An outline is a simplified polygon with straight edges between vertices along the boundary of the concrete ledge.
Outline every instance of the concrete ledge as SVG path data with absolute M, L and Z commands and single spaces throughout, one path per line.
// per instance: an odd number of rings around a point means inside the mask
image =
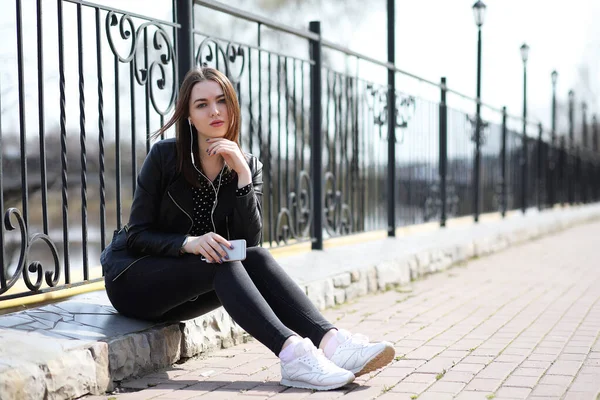
M 62 302 L 0 317 L 0 399 L 72 399 L 88 394 L 100 394 L 111 390 L 119 381 L 171 365 L 178 360 L 239 343 L 248 339 L 248 335 L 220 308 L 193 320 L 171 324 L 154 324 L 128 319 L 119 315 L 110 304 L 105 293 L 101 291 L 77 296 Z M 429 274 L 444 270 L 473 258 L 488 255 L 506 248 L 583 223 L 600 218 L 600 204 L 538 212 L 531 209 L 525 217 L 517 213 L 503 220 L 458 225 L 403 237 L 360 242 L 353 237 L 351 246 L 338 246 L 322 251 L 315 251 L 279 258 L 280 262 L 314 303 L 322 309 L 371 293 L 408 283 Z

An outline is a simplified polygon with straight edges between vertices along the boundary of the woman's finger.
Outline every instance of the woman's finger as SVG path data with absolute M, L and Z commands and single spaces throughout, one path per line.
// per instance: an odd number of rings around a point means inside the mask
M 231 146 L 229 146 L 225 144 L 217 144 L 217 145 L 209 149 L 208 153 L 210 154 L 208 155 L 212 155 L 220 153 L 226 153 L 230 154 L 236 150 Z
M 220 263 L 221 258 L 220 257 L 211 246 L 207 243 L 203 243 L 202 247 L 205 252 L 205 254 L 204 255 L 206 259 L 212 261 L 210 262 Z
M 227 255 L 227 251 L 226 253 L 225 249 L 220 245 L 221 244 L 214 239 L 212 237 L 209 243 L 212 248 L 218 253 L 220 258 L 222 259 L 226 257 Z
M 221 244 L 222 244 L 228 248 L 230 248 L 231 250 L 232 247 L 230 242 L 220 235 L 216 233 L 212 233 L 212 236 L 214 240 Z

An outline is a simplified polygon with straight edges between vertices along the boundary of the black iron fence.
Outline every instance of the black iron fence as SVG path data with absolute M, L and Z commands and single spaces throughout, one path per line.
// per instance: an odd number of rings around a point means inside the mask
M 529 121 L 523 133 L 522 120 L 484 104 L 485 122 L 459 106 L 463 103 L 475 112 L 477 101 L 448 88 L 444 78 L 439 84 L 405 73 L 394 66 L 353 52 L 321 38 L 319 22 L 312 22 L 308 31 L 299 30 L 207 0 L 173 1 L 173 20 L 157 19 L 80 0 L 14 1 L 3 11 L 15 14 L 13 63 L 2 64 L 0 130 L 0 207 L 5 219 L 0 234 L 0 300 L 61 289 L 103 279 L 98 259 L 112 232 L 127 220 L 138 169 L 152 144 L 150 138 L 172 110 L 180 77 L 192 66 L 211 65 L 225 72 L 236 86 L 243 112 L 242 147 L 260 158 L 264 165 L 264 246 L 273 247 L 310 240 L 313 248 L 320 249 L 324 238 L 384 229 L 392 235 L 397 227 L 431 221 L 445 225 L 448 218 L 537 207 L 594 202 L 600 200 L 600 160 L 596 118 L 588 122 L 585 107 L 578 111 L 570 101 L 568 133 L 544 130 L 543 125 Z M 200 15 L 225 15 L 248 24 L 236 37 L 218 37 L 206 23 L 197 25 Z M 386 77 L 389 70 L 399 77 L 413 79 L 440 93 L 437 101 L 411 92 L 397 84 L 392 108 Z M 392 194 L 387 181 L 391 167 L 395 173 Z M 394 129 L 396 140 L 388 140 L 390 123 Z M 475 135 L 478 122 L 481 134 Z

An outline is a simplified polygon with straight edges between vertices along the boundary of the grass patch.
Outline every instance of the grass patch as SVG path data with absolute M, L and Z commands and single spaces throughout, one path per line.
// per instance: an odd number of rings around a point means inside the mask
M 391 386 L 384 385 L 383 390 L 382 388 L 382 393 L 385 393 L 391 390 L 395 385 L 391 385 Z
M 446 373 L 447 372 L 444 368 L 442 372 L 437 374 L 436 376 L 436 380 L 440 380 Z
M 486 399 L 489 399 L 490 400 L 495 398 L 496 397 L 494 393 L 486 395 Z
M 410 396 L 410 399 L 414 399 L 413 400 L 418 398 L 418 395 L 414 394 Z
M 397 356 L 395 357 L 395 361 L 397 361 L 401 360 L 405 358 L 405 355 L 400 355 L 402 356 Z

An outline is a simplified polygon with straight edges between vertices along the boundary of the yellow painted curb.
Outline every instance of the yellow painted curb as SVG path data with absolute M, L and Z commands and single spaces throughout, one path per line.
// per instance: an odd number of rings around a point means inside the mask
M 17 308 L 29 305 L 49 302 L 50 301 L 54 301 L 81 294 L 105 289 L 104 281 L 98 281 L 73 287 L 69 287 L 50 292 L 26 296 L 23 297 L 0 301 L 0 310 L 12 308 Z

